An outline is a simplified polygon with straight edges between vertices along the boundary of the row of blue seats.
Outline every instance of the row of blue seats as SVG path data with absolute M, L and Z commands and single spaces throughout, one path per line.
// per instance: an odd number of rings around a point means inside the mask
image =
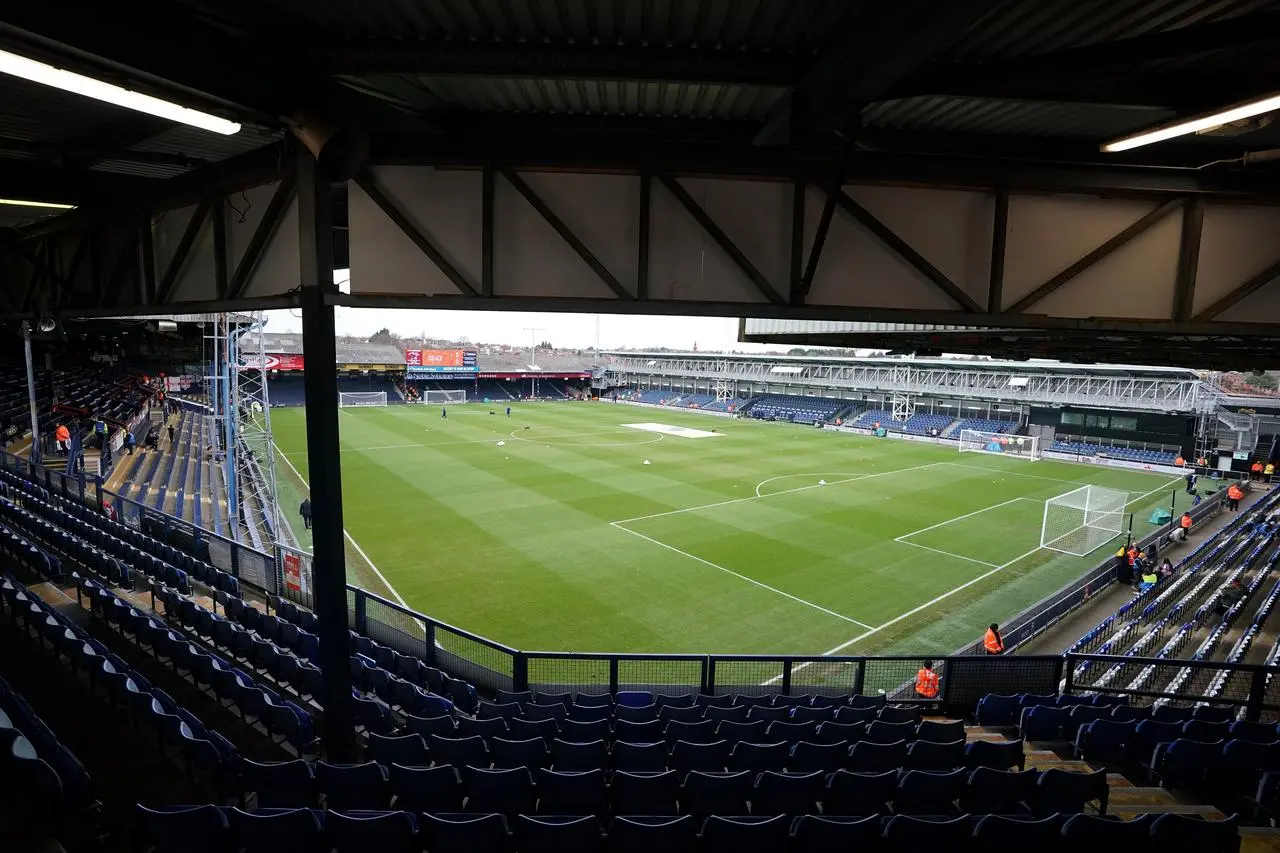
M 569 709 L 575 705 L 582 707 L 637 708 L 652 706 L 660 710 L 669 707 L 693 707 L 702 708 L 734 706 L 839 708 L 846 706 L 857 709 L 867 708 L 878 709 L 888 704 L 885 694 L 799 694 L 795 695 L 778 693 L 742 694 L 657 693 L 644 690 L 621 690 L 615 694 L 530 691 L 512 691 L 499 689 L 496 694 L 496 703 L 500 705 L 519 704 L 562 705 Z
M 1084 725 L 1075 737 L 1075 749 L 1084 760 L 1101 763 L 1128 764 L 1144 768 L 1155 778 L 1164 779 L 1169 787 L 1200 787 L 1209 777 L 1232 788 L 1237 782 L 1247 789 L 1255 788 L 1263 773 L 1280 770 L 1280 738 L 1274 725 L 1260 723 L 1227 725 L 1194 721 L 1181 725 L 1148 720 L 1123 722 L 1100 720 Z M 1169 744 L 1183 743 L 1173 756 L 1169 755 Z
M 209 641 L 243 665 L 272 679 L 280 690 L 297 692 L 299 700 L 319 704 L 320 674 L 316 665 L 319 638 L 276 614 L 267 614 L 235 597 L 224 596 L 225 618 L 168 589 L 156 588 L 152 593 L 163 603 L 166 615 Z M 390 710 L 394 707 L 405 715 L 451 716 L 455 709 L 454 702 L 431 689 L 446 690 L 475 706 L 475 688 L 422 663 L 419 659 L 401 654 L 352 632 L 352 649 L 357 651 L 351 660 L 357 726 L 367 732 L 388 733 L 396 727 Z M 392 670 L 379 666 L 377 659 L 358 650 L 362 649 L 383 660 Z M 299 609 L 290 614 L 303 621 Z
M 82 628 L 42 601 L 12 576 L 6 575 L 0 581 L 0 597 L 8 620 L 19 637 L 53 654 L 58 663 L 65 657 L 75 672 L 86 673 L 91 689 L 102 688 L 113 703 L 129 710 L 136 726 L 155 732 L 159 745 L 171 741 L 184 749 L 192 767 L 231 766 L 238 757 L 236 750 L 216 732 L 208 731 L 201 721 L 162 691 L 151 687 L 149 681 Z M 57 787 L 41 787 L 40 799 L 47 803 L 59 803 L 65 809 L 76 811 L 97 808 L 87 772 L 64 750 L 52 766 L 57 775 Z
M 565 741 L 554 734 L 516 733 L 516 738 L 472 736 L 450 737 L 434 733 L 424 736 L 410 724 L 402 735 L 391 739 L 405 745 L 407 738 L 425 737 L 425 750 L 403 746 L 418 760 L 441 764 L 484 767 L 496 765 L 538 766 L 556 762 L 632 772 L 693 771 L 717 772 L 759 766 L 805 766 L 827 771 L 845 769 L 859 773 L 879 773 L 897 769 L 945 771 L 974 766 L 1019 767 L 1025 762 L 1022 741 L 991 745 L 986 742 L 901 740 L 885 743 L 871 741 L 785 742 L 674 741 L 614 741 L 611 747 L 603 741 Z
M 1097 455 L 1142 462 L 1173 465 L 1178 455 L 1174 452 L 1144 449 L 1087 442 L 1063 441 L 1055 441 L 1049 449 L 1058 452 L 1091 456 Z
M 871 766 L 892 768 L 904 763 L 924 763 L 928 757 L 943 769 L 986 767 L 1005 769 L 1025 766 L 1024 741 L 964 743 L 963 734 L 940 733 L 941 740 L 903 737 L 902 732 L 883 732 L 868 740 L 860 723 L 853 733 L 818 731 L 813 739 L 777 740 L 768 737 L 716 740 L 610 741 L 587 732 L 522 731 L 484 735 L 451 729 L 451 717 L 413 718 L 400 734 L 384 735 L 369 733 L 369 753 L 378 763 L 425 764 L 435 763 L 503 767 L 517 766 L 550 767 L 559 770 L 621 769 L 634 771 L 684 769 L 699 761 L 699 769 L 822 771 Z M 927 745 L 914 755 L 907 750 L 907 745 L 918 742 Z M 855 746 L 867 745 L 855 754 Z M 419 720 L 430 725 L 414 725 Z
M 239 714 L 246 724 L 259 723 L 274 739 L 289 743 L 299 754 L 314 749 L 316 740 L 310 712 L 266 686 L 234 664 L 193 644 L 185 634 L 161 623 L 121 600 L 110 591 L 91 580 L 79 578 L 77 595 L 88 599 L 94 614 L 121 637 L 134 643 L 139 649 Z
M 675 722 L 691 725 L 706 723 L 713 727 L 718 723 L 787 723 L 797 725 L 827 723 L 870 723 L 874 722 L 915 724 L 921 720 L 921 709 L 914 706 L 896 706 L 874 707 L 744 704 L 695 706 L 655 705 L 614 707 L 532 703 L 491 703 L 480 701 L 476 714 L 479 719 L 569 720 L 582 723 L 607 722 L 664 725 Z
M 965 740 L 966 735 L 961 721 L 947 722 L 925 721 L 919 724 L 876 721 L 869 723 L 809 722 L 805 723 L 754 721 L 740 722 L 731 720 L 688 722 L 678 720 L 637 723 L 626 721 L 594 720 L 590 721 L 514 718 L 480 718 L 460 717 L 455 720 L 457 736 L 472 737 L 552 740 L 557 738 L 571 742 L 616 741 L 639 743 L 677 742 L 702 743 L 726 742 L 730 745 L 740 743 L 771 744 L 822 743 L 892 743 L 922 740 L 945 743 Z
M 0 677 L 0 792 L 0 838 L 19 827 L 38 821 L 49 823 L 72 823 L 84 829 L 90 829 L 98 822 L 100 807 L 94 796 L 90 780 L 78 758 L 55 734 L 24 698 Z M 12 579 L 6 575 L 4 582 L 11 585 Z
M 67 579 L 61 557 L 66 557 L 71 564 L 78 565 L 118 587 L 132 589 L 132 576 L 127 565 L 61 528 L 33 514 L 4 498 L 0 498 L 0 521 L 9 532 L 10 537 L 20 537 L 31 547 L 38 549 L 49 567 L 48 572 L 37 570 L 41 577 L 52 582 L 63 582 Z
M 608 823 L 607 834 L 594 816 L 518 816 L 513 825 L 502 815 L 418 814 L 404 811 L 320 812 L 305 809 L 250 812 L 207 805 L 156 810 L 139 807 L 140 834 L 149 853 L 280 853 L 283 839 L 297 853 L 410 853 L 472 850 L 487 853 L 699 853 L 855 850 L 870 853 L 918 853 L 923 850 L 1027 849 L 1050 853 L 1093 849 L 1191 851 L 1199 853 L 1239 853 L 1237 820 L 1207 821 L 1175 814 L 1125 821 L 1080 815 L 1027 820 L 995 815 L 938 820 L 901 815 L 844 820 L 813 815 L 754 818 L 741 816 L 619 817 Z
M 395 808 L 414 812 L 460 811 L 514 815 L 525 813 L 610 815 L 815 814 L 858 816 L 888 813 L 953 817 L 964 813 L 1036 816 L 1083 813 L 1091 802 L 1100 814 L 1106 814 L 1109 794 L 1105 771 L 1086 773 L 1056 769 L 1013 772 L 984 768 L 938 772 L 889 770 L 880 773 L 751 771 L 619 772 L 607 776 L 602 770 L 555 771 L 544 768 L 486 768 L 446 765 L 431 766 L 307 763 L 301 760 L 269 764 L 241 761 L 240 804 L 266 808 L 310 808 L 319 805 L 339 811 Z

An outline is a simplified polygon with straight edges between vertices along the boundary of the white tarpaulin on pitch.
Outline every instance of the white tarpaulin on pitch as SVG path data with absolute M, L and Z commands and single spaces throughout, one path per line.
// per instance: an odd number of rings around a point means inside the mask
M 623 427 L 659 433 L 665 435 L 687 438 L 701 438 L 719 436 L 723 433 L 700 430 L 692 428 L 656 423 L 634 423 L 620 425 Z

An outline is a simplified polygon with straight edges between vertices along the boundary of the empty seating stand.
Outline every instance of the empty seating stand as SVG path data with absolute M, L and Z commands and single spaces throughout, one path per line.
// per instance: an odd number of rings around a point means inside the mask
M 750 417 L 769 420 L 781 420 L 805 424 L 831 420 L 850 405 L 848 401 L 830 398 L 780 394 L 766 394 L 753 399 L 745 410 Z

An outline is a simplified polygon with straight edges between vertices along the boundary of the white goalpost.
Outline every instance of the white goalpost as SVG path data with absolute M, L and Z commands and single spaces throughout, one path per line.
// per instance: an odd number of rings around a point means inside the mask
M 1038 436 L 1011 435 L 1002 433 L 965 429 L 960 432 L 959 445 L 959 452 L 980 452 L 1036 460 L 1041 458 Z
M 387 398 L 387 392 L 339 392 L 338 404 L 340 408 L 353 407 L 384 407 L 388 405 Z
M 456 404 L 465 403 L 467 400 L 466 390 L 423 390 L 420 402 L 427 405 Z
M 1123 532 L 1128 492 L 1091 485 L 1087 485 L 1045 501 L 1041 541 L 1042 548 L 1076 556 L 1085 556 L 1098 549 Z

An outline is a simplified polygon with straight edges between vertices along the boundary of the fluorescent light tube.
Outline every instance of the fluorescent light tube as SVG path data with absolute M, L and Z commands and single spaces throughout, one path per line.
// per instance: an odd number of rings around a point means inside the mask
M 1280 109 L 1280 95 L 1273 95 L 1260 100 L 1249 102 L 1207 115 L 1175 123 L 1110 142 L 1101 146 L 1102 151 L 1114 153 L 1164 141 L 1184 135 L 1192 134 Z
M 59 203 L 28 200 L 0 198 L 0 205 L 18 206 L 22 207 L 43 208 L 63 210 L 75 209 L 76 205 Z
M 0 72 L 119 106 L 224 135 L 231 135 L 240 131 L 241 125 L 223 118 L 188 108 L 151 96 L 98 80 L 8 52 L 0 50 Z

